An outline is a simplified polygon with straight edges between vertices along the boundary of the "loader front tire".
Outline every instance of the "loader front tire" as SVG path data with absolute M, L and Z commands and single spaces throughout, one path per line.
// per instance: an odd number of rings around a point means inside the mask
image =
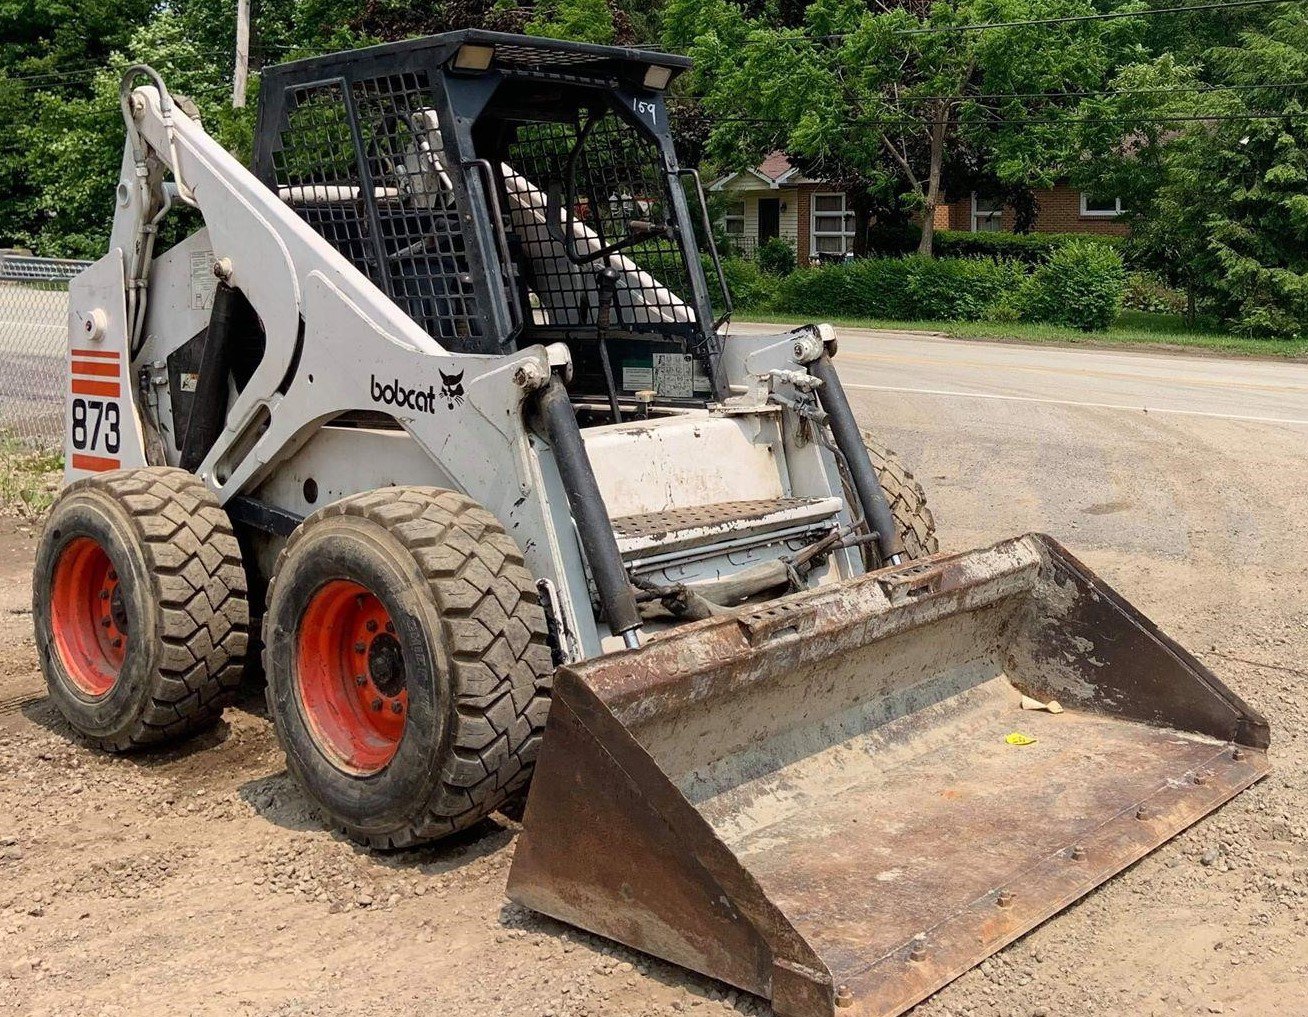
M 180 738 L 214 721 L 241 683 L 249 622 L 245 570 L 229 519 L 208 488 L 192 474 L 168 466 L 113 471 L 75 482 L 62 492 L 51 511 L 40 540 L 34 573 L 33 616 L 39 657 L 52 701 L 76 731 L 102 750 L 123 751 Z
M 462 494 L 428 487 L 399 487 L 350 496 L 312 514 L 293 533 L 279 557 L 271 580 L 264 630 L 268 705 L 290 769 L 332 824 L 371 848 L 398 848 L 438 839 L 473 825 L 512 797 L 528 780 L 545 723 L 552 666 L 544 613 L 519 549 L 492 514 Z
M 939 551 L 934 516 L 928 506 L 924 489 L 897 454 L 876 441 L 866 430 L 862 435 L 868 454 L 889 504 L 909 558 L 916 559 Z

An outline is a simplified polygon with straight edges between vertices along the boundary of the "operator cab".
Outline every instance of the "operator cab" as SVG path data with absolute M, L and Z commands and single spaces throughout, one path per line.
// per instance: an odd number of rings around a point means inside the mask
M 573 355 L 573 399 L 602 406 L 605 419 L 619 420 L 663 408 L 697 406 L 726 397 L 713 304 L 728 305 L 697 174 L 679 167 L 669 128 L 663 91 L 690 61 L 666 54 L 477 31 L 463 31 L 282 65 L 264 73 L 255 166 L 258 176 L 442 345 L 455 352 L 500 353 L 539 343 L 565 342 Z M 691 209 L 701 224 L 717 300 L 711 300 Z

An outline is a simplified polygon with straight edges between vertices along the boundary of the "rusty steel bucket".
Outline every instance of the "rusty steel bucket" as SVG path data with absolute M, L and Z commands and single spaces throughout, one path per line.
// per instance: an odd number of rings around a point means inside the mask
M 1268 725 L 1204 667 L 1049 537 L 1030 535 L 964 554 L 939 556 L 773 602 L 761 610 L 694 623 L 628 651 L 561 670 L 509 883 L 510 897 L 531 908 L 769 999 L 783 1017 L 898 1015 L 1267 774 Z M 1022 710 L 1022 696 L 1061 703 L 1063 713 Z

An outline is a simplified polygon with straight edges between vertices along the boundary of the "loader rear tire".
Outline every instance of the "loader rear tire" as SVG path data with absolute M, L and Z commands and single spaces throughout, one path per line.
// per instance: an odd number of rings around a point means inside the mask
M 290 537 L 273 570 L 264 629 L 268 705 L 291 771 L 332 823 L 354 839 L 377 849 L 401 848 L 447 836 L 475 824 L 523 788 L 529 779 L 548 711 L 552 665 L 544 613 L 519 548 L 491 513 L 461 494 L 435 488 L 400 487 L 362 493 L 329 505 L 307 518 Z
M 248 636 L 247 579 L 229 519 L 205 484 L 190 473 L 165 466 L 108 472 L 73 483 L 58 497 L 42 533 L 34 572 L 33 613 L 38 652 L 51 698 L 70 725 L 91 743 L 104 750 L 123 751 L 180 738 L 214 721 L 240 685 Z
M 893 514 L 908 555 L 913 560 L 939 551 L 934 517 L 928 506 L 924 489 L 897 454 L 876 441 L 869 432 L 863 431 L 863 437 L 866 448 Z

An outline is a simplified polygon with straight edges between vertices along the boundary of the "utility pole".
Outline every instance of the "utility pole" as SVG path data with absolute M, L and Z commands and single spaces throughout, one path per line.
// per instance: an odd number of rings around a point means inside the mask
M 249 55 L 250 9 L 250 0 L 237 0 L 236 46 L 232 102 L 233 108 L 241 108 L 245 106 Z

